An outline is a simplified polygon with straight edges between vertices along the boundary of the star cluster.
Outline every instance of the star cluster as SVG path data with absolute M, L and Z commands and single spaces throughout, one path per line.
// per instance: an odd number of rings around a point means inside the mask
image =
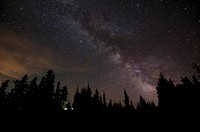
M 42 75 L 49 69 L 53 69 L 57 76 L 56 80 L 67 84 L 72 96 L 75 91 L 77 86 L 86 86 L 88 81 L 93 89 L 97 88 L 102 92 L 104 91 L 108 97 L 116 101 L 123 100 L 123 89 L 126 89 L 132 101 L 136 104 L 141 94 L 145 99 L 157 102 L 157 97 L 155 88 L 160 71 L 167 77 L 178 83 L 180 77 L 186 75 L 190 77 L 195 72 L 192 68 L 192 63 L 199 63 L 200 59 L 200 29 L 200 6 L 198 2 L 194 0 L 181 0 L 177 1 L 171 0 L 154 0 L 150 1 L 140 0 L 42 0 L 33 0 L 29 1 L 23 0 L 1 0 L 0 17 L 0 79 L 16 79 L 27 73 L 31 76 L 38 76 Z

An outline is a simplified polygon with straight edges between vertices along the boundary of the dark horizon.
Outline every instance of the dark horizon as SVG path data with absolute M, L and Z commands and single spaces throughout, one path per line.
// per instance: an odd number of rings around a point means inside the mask
M 94 113 L 95 115 L 99 113 L 109 114 L 110 113 L 122 115 L 127 114 L 132 117 L 133 116 L 137 116 L 141 114 L 147 114 L 153 116 L 154 114 L 165 115 L 166 113 L 171 114 L 177 114 L 184 113 L 185 116 L 193 114 L 198 114 L 199 110 L 200 76 L 200 66 L 195 63 L 192 67 L 196 69 L 198 76 L 193 75 L 191 80 L 186 76 L 180 79 L 182 83 L 176 84 L 171 80 L 167 80 L 161 72 L 156 88 L 156 91 L 158 100 L 158 104 L 152 101 L 148 101 L 140 95 L 139 100 L 135 106 L 125 88 L 123 91 L 122 90 L 124 99 L 117 102 L 107 96 L 105 92 L 101 94 L 98 89 L 92 90 L 88 82 L 87 87 L 78 87 L 73 97 L 73 101 L 69 100 L 69 96 L 70 94 L 66 83 L 62 88 L 61 82 L 55 82 L 56 75 L 53 70 L 48 70 L 39 82 L 37 77 L 34 77 L 31 81 L 26 73 L 20 80 L 13 81 L 14 85 L 9 92 L 9 80 L 4 81 L 0 86 L 0 111 L 4 113 L 3 117 L 15 117 L 20 116 L 23 118 L 41 118 L 45 117 L 52 118 L 54 117 L 59 118 L 63 118 L 77 116 L 87 113 L 92 115 Z
M 56 82 L 56 75 L 52 69 L 47 71 L 45 75 L 40 78 L 36 76 L 30 80 L 28 74 L 26 74 L 18 80 L 11 80 L 7 79 L 0 84 L 0 105 L 2 106 L 2 110 L 10 111 L 20 111 L 24 112 L 35 111 L 41 111 L 43 105 L 45 106 L 50 103 L 53 107 L 46 107 L 45 110 L 55 108 L 53 111 L 62 111 L 66 110 L 85 111 L 85 110 L 90 112 L 97 111 L 101 111 L 106 108 L 108 108 L 112 111 L 113 110 L 121 111 L 123 109 L 128 112 L 132 111 L 145 112 L 156 112 L 161 111 L 176 112 L 177 110 L 186 111 L 193 111 L 198 105 L 198 94 L 200 91 L 200 68 L 199 64 L 193 64 L 193 69 L 195 69 L 197 76 L 193 75 L 191 79 L 186 76 L 180 78 L 181 83 L 175 84 L 173 80 L 165 78 L 161 72 L 156 86 L 156 91 L 158 102 L 150 101 L 146 99 L 140 95 L 139 100 L 136 104 L 132 103 L 136 101 L 130 99 L 130 98 L 125 88 L 123 91 L 123 100 L 118 100 L 108 97 L 104 91 L 101 93 L 98 88 L 91 88 L 89 82 L 86 87 L 80 87 L 78 86 L 75 93 L 69 93 L 69 88 L 67 84 L 62 84 L 62 82 Z M 46 102 L 42 102 L 41 106 L 37 106 L 39 104 L 36 102 L 41 100 Z M 39 107 L 34 110 L 25 107 L 35 107 L 33 106 Z M 8 85 L 11 81 L 15 85 Z M 69 97 L 73 97 L 72 101 Z M 21 107 L 25 108 L 24 111 Z M 58 105 L 55 105 L 57 101 Z M 187 106 L 189 108 L 183 108 Z M 90 104 L 88 107 L 88 103 Z

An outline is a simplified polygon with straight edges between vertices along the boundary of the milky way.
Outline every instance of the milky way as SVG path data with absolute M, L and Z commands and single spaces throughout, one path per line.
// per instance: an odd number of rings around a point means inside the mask
M 150 1 L 140 0 L 61 0 L 33 0 L 29 1 L 25 0 L 1 0 L 0 17 L 0 80 L 11 79 L 18 79 L 27 73 L 31 77 L 44 75 L 48 69 L 53 69 L 56 74 L 56 81 L 60 81 L 64 85 L 67 83 L 71 101 L 77 86 L 85 87 L 89 81 L 93 90 L 98 88 L 101 93 L 105 92 L 107 97 L 116 101 L 123 100 L 123 90 L 126 89 L 132 101 L 136 104 L 141 94 L 146 100 L 157 102 L 157 97 L 155 88 L 161 71 L 168 79 L 170 78 L 178 84 L 180 77 L 186 75 L 190 77 L 195 72 L 192 68 L 192 63 L 199 63 L 200 59 L 200 15 L 199 13 L 200 5 L 194 0 L 189 1 L 185 0 L 173 1 L 175 0 L 154 0 Z

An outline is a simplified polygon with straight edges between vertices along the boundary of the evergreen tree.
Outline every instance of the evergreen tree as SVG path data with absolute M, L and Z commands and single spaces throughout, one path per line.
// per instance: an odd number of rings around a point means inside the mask
M 61 103 L 62 111 L 64 109 L 67 104 L 68 109 L 69 107 L 69 105 L 71 109 L 70 102 L 68 102 L 68 91 L 67 86 L 64 86 L 61 93 L 61 99 L 60 97 L 61 101 Z
M 113 106 L 112 99 L 110 99 L 108 105 L 108 110 L 111 111 L 113 110 Z
M 147 111 L 147 104 L 144 98 L 140 95 L 140 99 L 138 105 L 137 106 L 137 110 L 143 112 Z
M 130 103 L 130 109 L 133 113 L 135 110 L 135 108 L 131 100 Z
M 27 93 L 28 89 L 28 76 L 27 74 L 25 75 L 20 79 L 22 80 L 15 80 L 14 82 L 15 86 L 14 89 L 11 90 L 11 101 L 13 109 L 19 111 L 24 111 L 25 107 L 25 94 Z
M 93 96 L 93 102 L 92 106 L 93 104 L 93 109 L 96 111 L 100 110 L 101 105 L 100 100 L 99 92 L 97 88 L 95 91 L 95 94 Z
M 102 96 L 100 94 L 100 100 L 99 98 L 100 102 L 100 111 L 102 111 L 104 109 Z
M 25 99 L 24 100 L 25 104 L 24 104 L 26 108 L 26 110 L 30 112 L 30 111 L 34 112 L 32 111 L 37 111 L 38 109 L 38 101 L 39 103 L 38 97 L 39 93 L 37 83 L 37 77 L 34 77 L 32 81 L 30 82 L 29 89 L 25 95 Z
M 105 96 L 105 92 L 103 92 L 103 107 L 106 108 L 107 106 L 106 97 Z
M 124 97 L 125 109 L 126 111 L 130 111 L 131 109 L 130 104 L 129 97 L 125 89 L 124 90 Z
M 60 82 L 58 82 L 57 85 L 54 97 L 55 107 L 56 110 L 61 110 L 62 109 L 61 104 L 61 93 Z
M 42 79 L 39 86 L 39 90 L 40 96 L 39 94 L 40 100 L 40 107 L 42 111 L 48 111 L 46 112 L 54 110 L 54 85 L 55 75 L 53 71 L 54 70 L 48 70 L 46 76 L 42 77 Z
M 79 111 L 80 110 L 79 106 L 80 108 L 81 99 L 80 98 L 79 87 L 78 87 L 74 96 L 74 98 L 72 106 L 75 111 Z
M 0 111 L 4 111 L 8 110 L 8 104 L 9 106 L 8 101 L 6 90 L 8 86 L 9 80 L 5 80 L 7 81 L 3 82 L 0 88 L 0 109 L 1 107 Z
M 174 96 L 173 92 L 174 94 L 175 85 L 174 87 L 173 81 L 169 80 L 171 81 L 166 80 L 162 74 L 161 72 L 160 77 L 158 81 L 157 87 L 156 88 L 158 96 L 158 108 L 159 106 L 160 110 L 165 111 L 169 111 L 171 109 L 172 111 L 171 105 L 172 105 L 174 100 L 173 100 L 175 96 Z

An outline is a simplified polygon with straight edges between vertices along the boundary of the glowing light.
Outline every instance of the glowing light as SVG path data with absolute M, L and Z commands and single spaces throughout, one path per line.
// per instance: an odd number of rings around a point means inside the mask
M 64 110 L 68 110 L 68 108 L 64 108 Z

